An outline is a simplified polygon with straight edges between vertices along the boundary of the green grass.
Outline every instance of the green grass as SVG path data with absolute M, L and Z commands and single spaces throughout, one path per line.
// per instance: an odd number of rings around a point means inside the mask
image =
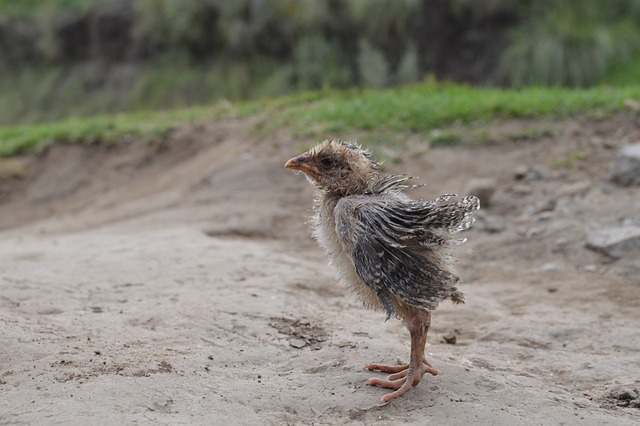
M 510 118 L 552 116 L 567 116 L 583 112 L 594 112 L 600 114 L 609 114 L 624 108 L 624 101 L 630 99 L 640 99 L 640 86 L 617 88 L 605 87 L 577 90 L 558 88 L 530 88 L 518 90 L 484 89 L 452 84 L 410 85 L 402 88 L 385 90 L 369 90 L 361 92 L 338 92 L 309 103 L 306 108 L 289 109 L 281 112 L 282 123 L 292 123 L 302 136 L 316 132 L 339 132 L 352 129 L 405 131 L 421 132 L 456 122 L 467 123 L 498 118 Z
M 18 153 L 40 149 L 52 143 L 111 143 L 130 138 L 154 141 L 161 138 L 173 129 L 194 122 L 209 122 L 226 118 L 256 115 L 256 128 L 258 132 L 267 133 L 284 128 L 301 138 L 314 138 L 356 131 L 428 132 L 434 129 L 456 123 L 466 124 L 479 121 L 514 118 L 563 117 L 583 113 L 604 117 L 626 108 L 625 104 L 640 100 L 640 86 L 611 87 L 605 86 L 578 90 L 555 88 L 530 88 L 518 90 L 485 89 L 445 83 L 430 83 L 393 89 L 309 92 L 285 97 L 237 103 L 224 102 L 211 106 L 153 112 L 144 112 L 70 119 L 52 123 L 6 127 L 0 127 L 0 156 L 11 156 Z
M 219 103 L 210 107 L 201 107 L 166 111 L 144 112 L 85 118 L 73 118 L 51 123 L 46 123 L 8 127 L 0 127 L 0 157 L 6 157 L 29 151 L 36 151 L 55 143 L 85 143 L 89 144 L 98 143 L 110 144 L 129 139 L 140 139 L 150 141 L 161 140 L 171 130 L 191 123 L 212 121 L 244 115 L 248 115 L 254 112 L 257 104 L 237 107 L 227 103 Z
M 466 143 L 462 135 L 455 132 L 437 132 L 436 134 L 432 134 L 430 138 L 429 137 L 430 146 L 435 147 L 441 146 L 458 147 L 463 147 Z

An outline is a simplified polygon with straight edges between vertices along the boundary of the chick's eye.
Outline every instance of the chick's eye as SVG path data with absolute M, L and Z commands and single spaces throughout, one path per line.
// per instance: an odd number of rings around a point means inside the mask
M 325 168 L 329 168 L 333 167 L 335 163 L 333 159 L 329 158 L 322 158 L 324 159 L 320 160 L 320 164 Z

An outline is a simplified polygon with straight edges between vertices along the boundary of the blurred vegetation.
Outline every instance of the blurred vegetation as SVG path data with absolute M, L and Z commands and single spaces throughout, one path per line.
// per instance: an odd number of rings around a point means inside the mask
M 504 59 L 512 82 L 515 86 L 539 85 L 587 86 L 601 81 L 614 66 L 628 61 L 640 52 L 640 0 L 611 0 L 604 2 L 597 0 L 541 0 L 533 4 L 531 16 L 513 31 L 512 41 L 505 53 Z
M 483 86 L 518 87 L 537 85 L 584 87 L 596 84 L 637 85 L 640 67 L 640 0 L 322 0 L 49 0 L 0 0 L 0 124 L 30 123 L 113 112 L 185 107 L 210 104 L 220 99 L 243 100 L 290 94 L 302 91 L 358 88 L 381 88 L 414 83 L 426 78 L 470 83 Z
M 614 67 L 612 71 L 607 76 L 604 80 L 608 83 L 617 86 L 621 86 L 636 85 L 640 84 L 640 56 L 638 56 L 629 61 Z
M 106 3 L 109 0 L 57 0 L 45 2 L 41 0 L 0 0 L 0 9 L 4 18 L 28 18 L 33 16 L 34 12 L 39 12 L 45 9 L 51 12 L 60 13 L 73 13 L 82 12 L 98 5 Z M 42 3 L 48 3 L 46 6 Z
M 221 101 L 212 106 L 177 109 L 166 111 L 145 112 L 67 119 L 52 123 L 0 127 L 0 157 L 41 149 L 53 143 L 98 143 L 107 144 L 140 139 L 152 142 L 163 139 L 171 130 L 189 123 L 208 122 L 224 118 L 254 117 L 256 131 L 266 133 L 285 128 L 300 138 L 316 138 L 331 134 L 347 134 L 359 130 L 381 132 L 420 132 L 429 134 L 432 145 L 462 146 L 467 142 L 460 133 L 439 130 L 449 125 L 466 124 L 494 119 L 520 118 L 561 117 L 584 113 L 602 117 L 630 107 L 629 100 L 640 99 L 640 86 L 619 87 L 601 86 L 580 90 L 557 88 L 500 89 L 476 88 L 465 85 L 428 81 L 423 83 L 399 88 L 337 91 L 328 89 L 263 100 L 236 102 Z M 554 167 L 571 167 L 580 156 L 558 159 Z M 486 135 L 477 135 L 478 140 L 486 139 Z

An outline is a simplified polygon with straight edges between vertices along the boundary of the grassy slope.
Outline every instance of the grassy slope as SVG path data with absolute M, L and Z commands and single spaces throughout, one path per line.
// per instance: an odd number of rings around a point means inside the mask
M 296 136 L 307 137 L 360 129 L 380 131 L 404 131 L 423 132 L 456 122 L 484 121 L 497 118 L 567 116 L 582 113 L 606 116 L 640 101 L 640 86 L 613 87 L 603 86 L 581 90 L 553 88 L 533 88 L 518 90 L 484 89 L 452 84 L 429 83 L 383 90 L 312 92 L 274 99 L 235 103 L 224 102 L 213 106 L 153 112 L 144 112 L 65 120 L 53 123 L 7 127 L 0 127 L 0 156 L 8 156 L 40 149 L 52 143 L 112 143 L 132 137 L 154 141 L 172 129 L 194 122 L 205 122 L 228 118 L 261 114 L 264 132 L 280 128 L 289 128 Z

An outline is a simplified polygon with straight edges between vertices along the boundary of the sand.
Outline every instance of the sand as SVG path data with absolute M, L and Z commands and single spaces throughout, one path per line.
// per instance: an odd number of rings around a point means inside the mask
M 479 147 L 426 149 L 421 135 L 407 135 L 407 150 L 392 152 L 388 170 L 421 176 L 426 186 L 411 195 L 428 199 L 447 192 L 462 193 L 473 178 L 495 178 L 496 191 L 475 227 L 463 234 L 469 240 L 456 251 L 466 305 L 443 304 L 434 313 L 427 348 L 428 359 L 442 374 L 426 379 L 402 398 L 382 407 L 378 403 L 385 390 L 365 385 L 366 379 L 384 375 L 362 369 L 367 362 L 392 362 L 409 354 L 409 336 L 399 320 L 384 321 L 384 313 L 369 311 L 340 287 L 304 224 L 312 205 L 313 189 L 304 179 L 281 167 L 306 144 L 284 133 L 257 137 L 252 120 L 237 120 L 196 126 L 173 132 L 164 142 L 151 145 L 137 141 L 111 146 L 59 146 L 19 159 L 27 176 L 0 182 L 0 424 L 230 424 L 633 425 L 640 421 L 639 405 L 615 398 L 621 387 L 640 390 L 640 255 L 635 251 L 616 261 L 585 247 L 586 235 L 592 230 L 640 220 L 640 189 L 611 185 L 607 169 L 619 146 L 640 140 L 637 119 L 625 113 L 607 120 L 521 121 L 494 123 L 485 129 L 491 139 Z M 521 169 L 531 172 L 519 180 L 513 176 Z M 531 135 L 523 138 L 507 137 L 515 133 Z M 502 227 L 486 225 L 498 219 Z

